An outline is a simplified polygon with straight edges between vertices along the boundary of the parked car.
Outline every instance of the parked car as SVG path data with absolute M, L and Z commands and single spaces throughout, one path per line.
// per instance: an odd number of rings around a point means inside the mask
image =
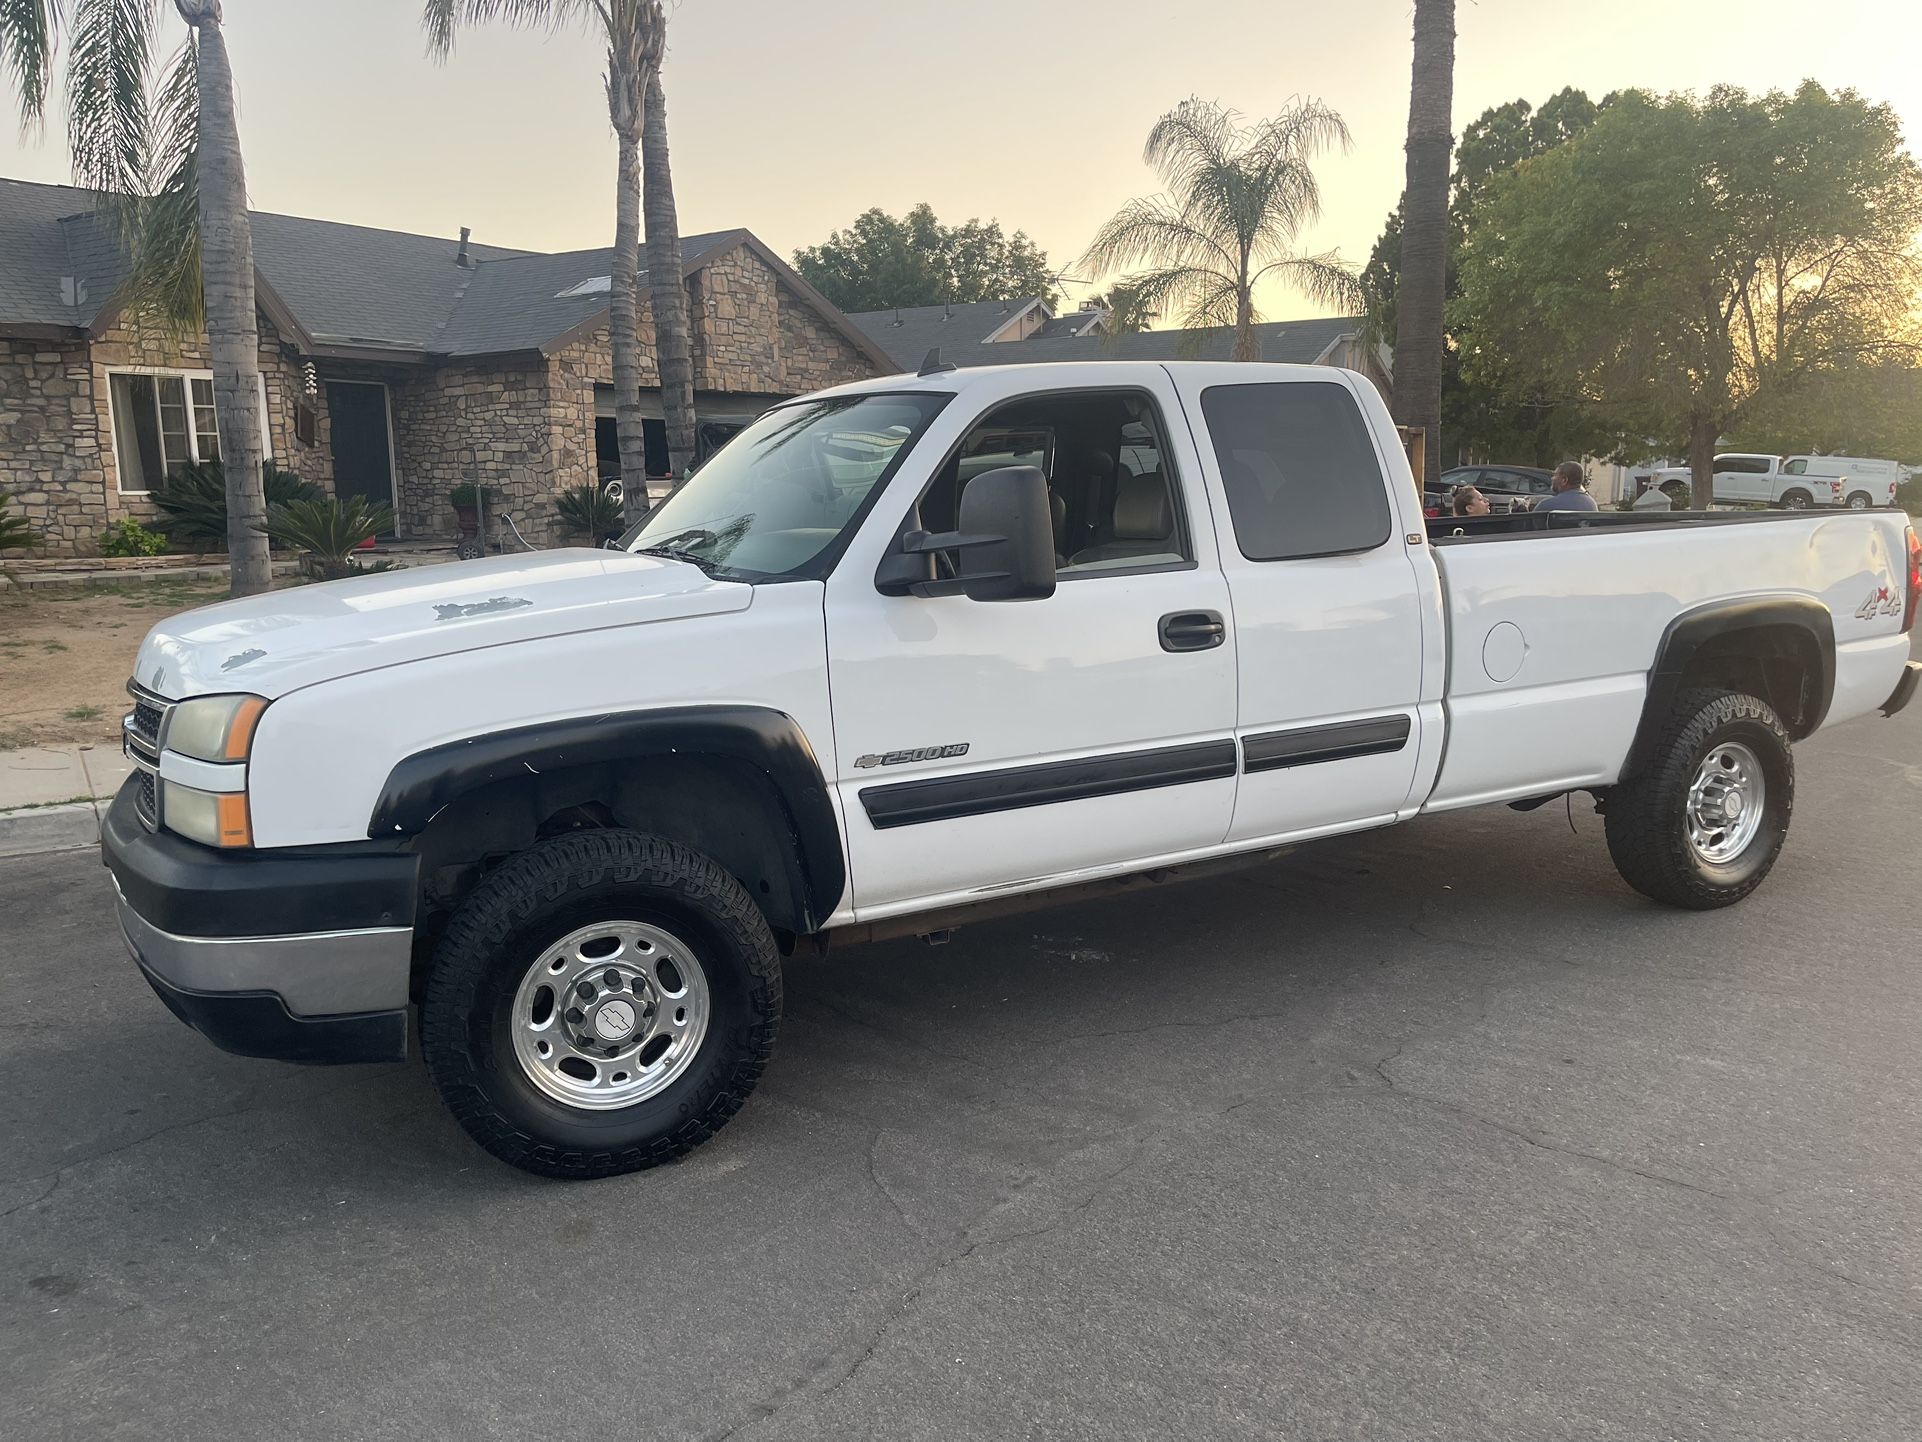
M 1365 377 L 1317 366 L 1097 362 L 949 369 L 846 386 L 777 406 L 730 441 L 616 551 L 572 549 L 394 572 L 229 602 L 162 620 L 140 646 L 124 742 L 138 769 L 104 818 L 102 847 L 137 967 L 178 1017 L 233 1052 L 314 1062 L 394 1061 L 408 1053 L 411 1012 L 442 1099 L 481 1147 L 527 1171 L 578 1179 L 648 1167 L 695 1148 L 742 1106 L 769 1057 L 780 1015 L 782 965 L 840 942 L 946 932 L 964 920 L 1272 856 L 1278 847 L 1459 808 L 1594 792 L 1612 861 L 1633 889 L 1683 909 L 1731 905 L 1761 885 L 1786 838 L 1796 780 L 1790 746 L 1822 727 L 1908 704 L 1922 668 L 1909 660 L 1922 548 L 1899 514 L 1542 513 L 1425 523 L 1391 415 Z M 962 476 L 965 461 L 994 448 L 1047 459 Z
M 1515 509 L 1519 501 L 1523 509 L 1552 492 L 1552 471 L 1533 467 L 1480 465 L 1454 467 L 1442 473 L 1439 479 L 1443 501 L 1441 513 L 1446 514 L 1449 508 L 1447 500 L 1458 486 L 1473 485 L 1491 500 L 1491 511 L 1499 514 Z
M 1797 455 L 1785 459 L 1782 469 L 1785 476 L 1802 477 L 1811 492 L 1820 495 L 1825 485 L 1829 489 L 1823 503 L 1843 505 L 1855 509 L 1895 505 L 1899 485 L 1906 479 L 1906 469 L 1893 460 L 1823 455 Z

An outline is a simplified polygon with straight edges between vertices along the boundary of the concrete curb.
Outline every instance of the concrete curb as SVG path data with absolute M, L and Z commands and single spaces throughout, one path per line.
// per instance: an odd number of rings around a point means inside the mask
M 94 803 L 82 802 L 0 812 L 0 858 L 83 848 L 97 845 L 99 838 L 99 819 Z

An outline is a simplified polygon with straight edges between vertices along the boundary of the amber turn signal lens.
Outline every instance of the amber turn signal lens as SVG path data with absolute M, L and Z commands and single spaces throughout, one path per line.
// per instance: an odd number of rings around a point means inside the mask
M 217 797 L 218 844 L 223 847 L 246 847 L 252 844 L 250 820 L 246 793 L 222 793 Z
M 224 758 L 230 761 L 243 761 L 248 758 L 255 729 L 268 703 L 264 698 L 248 696 L 239 703 L 230 722 L 224 746 Z

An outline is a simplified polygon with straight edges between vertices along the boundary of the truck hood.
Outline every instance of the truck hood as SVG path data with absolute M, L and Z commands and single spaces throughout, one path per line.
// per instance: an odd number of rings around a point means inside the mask
M 182 613 L 156 626 L 140 648 L 133 679 L 169 699 L 219 692 L 248 692 L 272 698 L 305 686 L 368 670 L 469 650 L 591 630 L 663 622 L 746 609 L 753 596 L 751 585 L 710 579 L 695 565 L 663 558 L 581 548 L 434 565 L 282 590 Z

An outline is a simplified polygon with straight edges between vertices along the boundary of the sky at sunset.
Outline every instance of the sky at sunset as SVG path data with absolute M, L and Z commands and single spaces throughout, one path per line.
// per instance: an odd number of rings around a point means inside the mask
M 876 204 L 897 213 L 924 199 L 948 222 L 979 215 L 1028 232 L 1068 274 L 1096 228 L 1125 198 L 1154 189 L 1139 148 L 1155 116 L 1191 93 L 1264 115 L 1297 93 L 1323 98 L 1349 121 L 1355 146 L 1319 163 L 1327 215 L 1303 244 L 1362 262 L 1401 188 L 1412 6 L 1405 0 L 1304 5 L 1280 0 L 972 0 L 948 4 L 917 0 L 670 0 L 669 116 L 680 217 L 687 233 L 745 225 L 786 255 Z M 602 56 L 585 33 L 472 32 L 445 67 L 426 59 L 414 0 L 225 0 L 251 194 L 257 208 L 450 236 L 464 223 L 483 241 L 548 250 L 603 245 L 611 233 L 614 148 L 600 83 Z M 1806 76 L 1896 105 L 1912 144 L 1922 136 L 1922 12 L 1897 0 L 1551 3 L 1540 0 L 1463 0 L 1458 9 L 1456 129 L 1493 104 L 1577 85 L 1597 97 L 1613 88 L 1791 87 Z M 45 182 L 69 178 L 59 114 L 38 139 L 0 121 L 0 174 Z M 1315 313 L 1304 300 L 1282 292 L 1263 297 L 1272 319 Z M 184 33 L 166 4 L 168 35 Z

